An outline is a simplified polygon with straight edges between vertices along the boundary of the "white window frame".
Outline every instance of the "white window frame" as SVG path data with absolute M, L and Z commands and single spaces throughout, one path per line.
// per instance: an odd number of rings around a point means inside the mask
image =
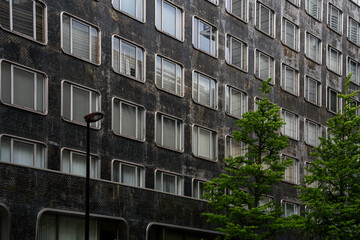
M 341 107 L 342 103 L 341 99 L 337 97 L 337 96 L 339 93 L 339 92 L 329 87 L 327 87 L 327 92 L 326 90 L 327 96 L 327 102 L 326 107 L 327 105 L 327 110 L 335 114 L 340 110 L 342 109 Z M 332 92 L 336 93 L 336 108 L 337 108 L 335 112 L 330 106 L 332 105 L 330 96 L 331 92 Z
M 184 177 L 179 174 L 163 170 L 157 169 L 156 169 L 154 173 L 154 189 L 165 193 L 177 195 L 184 195 Z M 167 193 L 164 189 L 164 181 L 163 179 L 164 175 L 174 177 L 175 184 L 174 185 L 174 193 L 168 192 Z M 157 174 L 160 174 L 160 187 L 157 182 Z M 181 188 L 180 190 L 178 184 L 181 183 Z
M 155 136 L 154 140 L 157 146 L 171 150 L 179 152 L 183 152 L 184 150 L 184 123 L 182 119 L 160 112 L 155 112 Z M 175 132 L 175 148 L 171 148 L 171 147 L 165 145 L 164 140 L 164 129 L 163 131 L 164 126 L 163 124 L 164 118 L 168 119 L 169 120 L 174 121 L 175 127 L 174 126 Z M 158 126 L 158 116 L 160 116 L 161 126 Z M 160 128 L 161 136 L 157 136 L 158 130 L 158 128 Z M 180 133 L 180 136 L 177 135 Z M 160 139 L 157 138 L 159 137 Z
M 130 102 L 121 98 L 113 97 L 112 102 L 112 130 L 114 134 L 120 136 L 132 139 L 143 142 L 145 141 L 146 131 L 146 111 L 144 106 Z M 136 114 L 135 112 L 137 122 L 135 123 L 136 133 L 135 132 L 136 137 L 131 136 L 127 135 L 122 132 L 122 124 L 121 124 L 123 120 L 122 117 L 122 104 L 125 104 L 132 107 L 136 108 Z M 115 126 L 115 115 L 114 117 L 115 111 L 114 112 L 115 105 L 115 101 L 119 101 L 119 115 L 119 122 L 116 124 L 119 124 L 119 133 L 118 133 L 114 131 Z M 141 113 L 143 116 L 143 121 L 141 129 L 142 133 L 141 133 L 139 133 L 139 119 Z
M 337 50 L 337 49 L 330 45 L 328 45 L 327 48 L 327 68 L 331 71 L 341 76 L 342 74 L 342 55 L 341 51 Z M 332 50 L 336 52 L 336 62 L 334 63 L 332 62 L 331 57 L 331 52 Z
M 195 157 L 216 162 L 218 158 L 218 133 L 215 131 L 205 127 L 200 126 L 200 125 L 195 124 L 191 126 L 192 134 L 192 152 Z M 199 136 L 200 129 L 209 133 L 210 138 L 209 141 L 209 152 L 210 158 L 207 157 L 208 156 L 203 156 L 199 155 L 199 150 L 200 140 L 198 136 Z M 195 143 L 194 140 L 194 131 L 197 131 L 197 142 Z M 213 141 L 213 136 L 215 133 L 215 144 Z M 196 146 L 197 152 L 195 152 L 194 146 L 195 146 L 196 143 Z M 215 158 L 211 158 L 212 154 L 214 157 Z M 214 145 L 215 149 L 212 148 Z
M 281 113 L 283 120 L 285 123 L 282 127 L 281 129 L 283 134 L 291 138 L 291 139 L 298 140 L 299 138 L 299 116 L 296 114 L 286 110 L 282 109 Z M 293 118 L 294 116 L 294 126 L 290 127 L 293 129 L 288 130 L 291 132 L 289 133 L 286 127 L 289 117 L 291 121 L 290 115 L 292 115 Z M 289 134 L 292 132 L 294 132 L 294 134 Z
M 218 29 L 212 24 L 196 16 L 193 16 L 192 23 L 192 43 L 194 48 L 206 54 L 215 58 L 219 57 L 218 56 Z M 214 46 L 212 45 L 211 40 L 210 38 L 209 40 L 209 52 L 205 50 L 202 49 L 200 44 L 201 44 L 200 38 L 201 34 L 199 30 L 200 24 L 201 21 L 204 25 L 208 25 L 210 29 L 210 36 L 214 36 L 215 40 Z M 195 28 L 195 24 L 197 25 L 196 30 Z M 195 40 L 195 36 L 196 34 L 196 38 Z
M 275 27 L 276 15 L 274 11 L 270 8 L 262 3 L 258 1 L 256 1 L 256 9 L 255 13 L 256 23 L 256 29 L 269 36 L 272 38 L 276 37 L 275 36 L 275 31 L 276 33 Z M 269 32 L 268 32 L 263 29 L 262 28 L 260 24 L 262 22 L 261 19 L 262 13 L 261 15 L 262 8 L 261 8 L 262 6 L 265 10 L 269 11 L 269 24 L 268 29 L 269 27 Z
M 194 70 L 192 73 L 192 98 L 194 102 L 203 106 L 216 110 L 218 109 L 218 81 L 213 78 L 203 73 Z M 210 89 L 209 104 L 200 102 L 200 87 L 199 80 L 200 76 L 207 79 L 209 82 Z M 197 94 L 195 94 L 195 74 L 198 74 L 196 75 L 197 77 Z M 211 87 L 213 84 L 215 85 L 213 94 L 212 94 Z M 211 104 L 214 103 L 214 105 Z M 211 95 L 213 95 L 214 94 L 214 96 Z
M 0 162 L 7 162 L 12 164 L 16 164 L 29 167 L 37 168 L 46 169 L 48 164 L 48 147 L 45 143 L 38 141 L 32 140 L 25 138 L 20 137 L 6 134 L 0 134 Z M 28 144 L 29 145 L 33 145 L 34 149 L 33 150 L 33 163 L 32 165 L 28 165 L 20 163 L 14 163 L 14 141 L 20 143 Z M 2 142 L 4 137 L 9 139 L 10 141 L 10 147 L 9 154 L 10 152 L 10 157 L 9 161 L 5 161 L 1 156 Z M 41 145 L 44 152 L 44 158 L 42 162 L 41 163 L 42 166 L 38 166 L 36 165 L 37 155 L 37 147 Z
M 182 97 L 184 97 L 184 69 L 183 65 L 171 59 L 158 54 L 156 54 L 155 57 L 155 86 L 159 89 L 169 93 L 172 94 Z M 175 85 L 176 90 L 174 91 L 164 88 L 164 77 L 163 77 L 166 73 L 165 74 L 162 66 L 163 66 L 164 61 L 174 65 L 175 67 L 175 82 L 176 80 Z M 159 64 L 161 67 L 161 78 L 159 81 L 158 77 L 157 70 Z M 179 71 L 177 70 L 180 69 L 180 76 L 178 76 Z M 159 63 L 158 59 L 159 60 L 160 58 L 161 62 Z M 180 78 L 180 84 L 178 80 L 178 79 Z
M 283 63 L 282 62 L 281 73 L 281 88 L 285 91 L 290 93 L 296 96 L 299 96 L 299 72 L 298 70 Z M 289 70 L 293 72 L 293 81 L 294 91 L 292 91 L 288 89 L 288 85 L 287 70 Z
M 182 42 L 184 41 L 184 13 L 183 9 L 176 5 L 166 0 L 160 0 L 155 0 L 155 26 L 157 30 Z M 163 18 L 163 8 L 164 4 L 166 4 L 174 8 L 175 8 L 175 25 L 174 27 L 175 31 L 175 35 L 165 31 L 163 28 L 164 19 Z M 158 20 L 159 21 L 158 17 L 159 17 L 158 1 L 160 2 L 161 9 L 160 22 L 159 24 Z M 180 20 L 179 22 L 178 15 L 178 10 L 180 13 Z M 178 34 L 178 28 L 180 28 L 179 32 Z
M 315 147 L 317 147 L 320 143 L 319 137 L 323 136 L 322 135 L 322 129 L 321 125 L 311 120 L 307 119 L 305 119 L 304 124 L 304 140 L 306 144 Z M 309 139 L 309 126 L 310 124 L 315 127 L 315 143 L 310 142 Z
M 94 112 L 92 110 L 92 96 L 93 94 L 97 94 L 96 103 L 95 102 L 96 111 L 101 112 L 101 95 L 99 91 L 95 90 L 79 84 L 65 80 L 62 80 L 61 85 L 61 116 L 63 120 L 69 122 L 80 125 L 85 126 L 87 125 L 85 119 L 82 121 L 77 121 L 73 119 L 74 112 L 73 105 L 73 89 L 75 88 L 80 89 L 80 90 L 89 92 L 89 109 L 88 113 Z M 64 84 L 69 84 L 70 86 L 70 94 L 69 92 L 70 98 L 70 107 L 69 111 L 70 113 L 70 117 L 69 119 L 65 117 L 64 116 Z M 97 129 L 101 129 L 101 121 L 96 121 L 98 122 L 90 123 L 90 127 Z
M 312 34 L 308 32 L 305 31 L 305 56 L 309 59 L 319 64 L 323 63 L 322 62 L 322 44 L 321 40 Z M 314 40 L 316 41 L 317 39 L 316 47 L 315 60 L 311 55 L 311 51 L 310 46 L 311 46 L 310 42 L 312 38 Z
M 304 97 L 307 102 L 314 104 L 318 106 L 321 106 L 322 93 L 321 89 L 321 82 L 318 81 L 311 77 L 307 75 L 305 75 L 304 78 Z M 309 96 L 310 92 L 309 90 L 310 86 L 309 85 L 309 81 L 311 81 L 316 82 L 317 86 L 316 93 L 316 102 L 311 101 Z
M 129 162 L 118 159 L 114 159 L 112 160 L 111 169 L 111 178 L 113 182 L 115 182 L 129 186 L 144 188 L 145 186 L 145 167 L 142 165 Z M 122 177 L 121 175 L 123 166 L 133 167 L 135 170 L 135 185 L 130 185 L 125 183 L 121 181 Z M 138 174 L 142 175 L 139 177 Z M 140 182 L 138 179 L 140 178 Z
M 8 21 L 9 28 L 5 27 L 4 26 L 0 24 L 0 28 L 4 30 L 20 36 L 35 42 L 43 45 L 47 45 L 48 41 L 48 35 L 47 6 L 43 1 L 37 0 L 33 0 L 32 21 L 33 19 L 33 32 L 32 36 L 14 30 L 13 23 L 14 22 L 13 17 L 13 9 L 12 4 L 14 0 L 8 0 L 9 8 L 9 12 L 8 18 L 9 16 L 9 23 Z M 36 29 L 37 31 L 36 16 L 36 5 L 37 3 L 43 6 L 43 20 L 44 18 L 43 24 L 43 28 L 44 40 L 42 41 L 35 39 L 37 38 L 37 34 Z
M 140 82 L 143 83 L 146 81 L 146 52 L 144 48 L 137 44 L 133 42 L 123 38 L 117 35 L 113 35 L 112 38 L 112 67 L 114 71 L 115 72 L 126 77 Z M 125 72 L 121 70 L 122 62 L 122 43 L 126 44 L 134 48 L 135 48 L 135 76 L 131 76 L 131 70 L 130 68 L 130 73 L 126 73 L 126 70 Z M 119 66 L 115 66 L 115 59 L 114 52 L 115 50 L 114 41 L 115 37 L 119 42 L 119 50 L 118 55 L 119 53 Z M 140 58 L 142 58 L 142 66 L 140 70 L 138 64 Z M 137 76 L 139 75 L 139 71 L 141 71 L 142 75 L 143 76 Z M 140 54 L 141 52 L 141 56 L 139 56 Z
M 140 22 L 145 23 L 146 15 L 146 0 L 132 0 L 135 1 L 135 16 L 129 13 L 122 9 L 121 8 L 121 1 L 123 0 L 112 0 L 112 5 L 114 9 Z M 139 11 L 139 7 L 138 2 L 142 3 L 141 4 L 141 8 Z M 117 4 L 117 6 L 114 5 Z M 140 13 L 138 12 L 141 11 Z
M 5 105 L 6 105 L 18 108 L 43 115 L 47 115 L 48 111 L 48 77 L 45 73 L 25 66 L 17 63 L 2 59 L 0 59 L 0 74 L 4 71 L 2 68 L 2 64 L 5 63 L 10 65 L 10 102 L 6 102 L 3 100 L 1 90 L 0 93 L 0 101 Z M 34 99 L 34 108 L 31 108 L 14 103 L 14 91 L 15 87 L 14 80 L 14 68 L 20 69 L 20 70 L 34 74 L 33 84 L 34 88 L 33 101 Z M 43 94 L 42 92 L 43 98 L 42 103 L 43 107 L 43 111 L 39 111 L 37 108 L 38 103 L 37 100 L 37 95 L 38 91 L 37 86 L 38 83 L 37 78 L 38 75 L 41 75 L 43 78 Z M 0 90 L 1 88 L 2 82 L 3 80 L 1 74 L 0 76 Z
M 289 159 L 293 160 L 293 163 L 286 168 L 284 172 L 284 176 L 283 181 L 287 182 L 288 183 L 295 184 L 299 184 L 300 168 L 300 164 L 299 160 L 293 157 L 286 155 L 282 154 L 281 157 L 282 160 Z M 290 166 L 291 167 L 293 168 L 293 172 L 290 174 L 293 176 L 289 176 L 288 177 L 287 172 Z M 287 178 L 290 178 L 289 177 L 294 179 L 292 180 Z
M 233 1 L 235 0 L 226 0 L 225 3 L 225 8 L 228 13 L 238 19 L 246 23 L 248 22 L 249 9 L 249 5 L 248 0 L 238 0 L 243 8 L 244 8 L 244 11 L 242 11 L 241 16 L 237 15 L 238 14 L 233 13 Z
M 240 156 L 246 156 L 244 155 L 248 152 L 247 151 L 246 147 L 247 148 L 246 144 L 242 142 L 238 142 L 230 135 L 226 135 L 225 138 L 225 158 L 229 158 L 231 155 L 234 158 Z M 234 144 L 238 144 L 240 147 L 240 154 L 236 155 L 233 155 L 232 148 L 233 150 L 233 144 L 234 140 L 236 143 Z
M 323 1 L 324 0 L 313 0 L 317 2 L 313 5 L 312 4 L 313 8 L 315 5 L 316 9 L 316 15 L 315 15 L 312 13 L 310 8 L 311 6 L 309 2 L 309 1 L 313 1 L 311 0 L 305 0 L 305 10 L 307 14 L 320 22 L 322 21 Z
M 328 7 L 327 24 L 329 28 L 330 29 L 334 31 L 339 34 L 342 34 L 343 28 L 343 13 L 339 8 L 334 5 L 330 3 L 328 3 Z M 338 19 L 336 24 L 337 26 L 337 27 L 332 25 L 331 19 L 333 16 L 333 11 L 338 11 L 339 13 Z
M 290 217 L 291 215 L 288 215 L 287 212 L 287 204 L 290 204 L 294 206 L 294 213 L 293 215 L 300 215 L 300 205 L 295 203 L 283 200 L 281 200 L 281 205 L 284 211 L 284 216 L 286 217 Z
M 360 63 L 352 58 L 351 57 L 347 57 L 347 76 L 351 71 L 352 75 L 351 78 L 351 82 L 355 84 L 360 85 Z M 355 64 L 356 66 L 356 72 L 352 72 L 351 69 L 351 62 Z
M 299 39 L 300 34 L 300 30 L 298 25 L 291 21 L 283 17 L 282 19 L 281 30 L 281 39 L 283 44 L 288 47 L 296 51 L 297 52 L 299 52 L 300 46 L 300 37 Z M 287 35 L 287 26 L 288 24 L 292 25 L 293 29 L 292 28 L 293 34 L 293 46 L 290 45 L 287 40 L 288 40 Z
M 297 7 L 300 7 L 300 0 L 287 0 L 288 2 Z
M 270 82 L 270 84 L 275 84 L 275 62 L 274 58 L 267 54 L 257 49 L 255 49 L 255 59 L 254 57 L 255 63 L 254 62 L 255 68 L 255 75 L 257 78 L 265 81 L 270 77 L 272 78 Z M 261 70 L 260 57 L 262 55 L 267 58 L 269 59 L 268 72 L 269 77 L 265 78 L 261 78 L 260 74 Z
M 101 65 L 101 32 L 99 27 L 82 19 L 70 14 L 65 12 L 61 12 L 60 17 L 61 39 L 61 48 L 64 53 L 85 61 L 98 66 Z M 86 25 L 89 27 L 89 58 L 87 58 L 77 55 L 74 54 L 73 44 L 73 40 L 74 40 L 72 36 L 73 28 L 73 21 L 77 21 L 81 24 Z M 64 33 L 63 24 L 64 26 L 63 19 L 64 15 L 66 15 L 69 19 L 69 30 L 70 52 L 67 52 L 64 47 Z M 92 40 L 91 35 L 92 29 L 96 29 L 98 36 L 97 48 L 98 56 L 96 60 L 92 59 Z
M 242 91 L 241 90 L 226 84 L 225 87 L 225 112 L 230 116 L 237 118 L 241 118 L 242 115 L 246 112 L 248 112 L 248 96 L 246 92 Z M 233 114 L 232 103 L 232 94 L 229 94 L 233 92 L 234 91 L 241 95 L 240 97 L 241 99 L 240 106 L 241 104 L 240 111 L 240 115 L 237 115 Z
M 207 181 L 194 178 L 192 180 L 192 195 L 190 195 L 194 198 L 198 199 L 202 199 L 201 188 L 202 190 L 202 192 L 205 193 L 204 185 Z
M 247 72 L 248 70 L 248 46 L 246 43 L 239 39 L 229 34 L 226 34 L 225 37 L 226 38 L 225 43 L 225 57 L 226 63 L 242 71 Z M 241 46 L 240 62 L 240 66 L 237 65 L 239 64 L 234 64 L 233 61 L 233 41 L 234 41 L 238 42 Z
M 354 19 L 352 17 L 348 16 L 348 27 L 347 36 L 348 40 L 358 46 L 360 46 L 360 23 Z M 356 39 L 353 39 L 354 36 L 353 35 L 351 32 L 351 27 L 354 27 L 356 30 L 355 35 L 354 33 Z

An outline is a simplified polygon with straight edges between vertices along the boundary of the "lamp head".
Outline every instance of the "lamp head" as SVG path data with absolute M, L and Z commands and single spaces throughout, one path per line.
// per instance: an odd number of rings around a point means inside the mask
M 90 113 L 85 116 L 84 117 L 85 121 L 89 123 L 96 122 L 100 120 L 104 117 L 104 113 L 102 112 L 93 112 L 91 113 Z

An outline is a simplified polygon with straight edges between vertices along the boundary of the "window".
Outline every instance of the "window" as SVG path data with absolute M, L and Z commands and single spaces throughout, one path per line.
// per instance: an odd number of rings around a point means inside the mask
M 351 99 L 352 101 L 351 105 L 353 106 L 351 107 L 359 107 L 360 106 L 360 102 L 353 99 Z M 360 108 L 356 109 L 356 113 L 355 111 L 356 116 L 360 116 Z
M 319 137 L 321 137 L 321 126 L 318 124 L 313 122 L 306 119 L 305 122 L 305 142 L 310 145 L 316 147 L 317 147 L 320 142 Z
M 306 0 L 305 3 L 305 9 L 308 14 L 320 21 L 321 21 L 322 17 L 322 0 Z
M 120 99 L 114 98 L 113 101 L 112 129 L 115 134 L 143 141 L 145 140 L 145 111 L 144 107 L 127 102 Z
M 338 92 L 330 88 L 328 88 L 327 91 L 327 109 L 332 112 L 335 113 L 337 113 L 340 108 L 340 98 L 338 98 Z
M 116 160 L 114 160 L 113 163 L 113 172 L 112 179 L 113 181 L 132 186 L 143 187 L 145 186 L 145 170 L 143 166 L 133 164 Z
M 218 0 L 207 0 L 207 1 L 216 5 L 218 4 Z
M 348 73 L 347 74 L 351 73 L 351 81 L 356 84 L 360 85 L 360 64 L 356 61 L 351 58 L 348 57 L 347 62 Z
M 181 41 L 183 40 L 183 11 L 179 8 L 172 4 L 164 0 L 156 0 L 156 22 L 155 24 L 157 29 L 168 34 L 173 37 Z
M 360 6 L 360 0 L 351 0 L 352 2 L 359 6 Z
M 193 74 L 193 82 L 192 89 L 193 87 L 192 97 L 195 102 L 206 106 L 212 108 L 217 108 L 217 82 L 213 79 L 202 74 L 194 71 Z
M 227 85 L 225 89 L 226 93 L 225 95 L 226 99 L 226 113 L 232 116 L 239 118 L 246 112 L 247 112 L 248 107 L 247 100 L 247 94 L 232 87 L 228 86 Z
M 146 240 L 160 240 L 158 239 L 165 240 L 201 240 L 199 239 L 214 240 L 219 238 L 220 236 L 211 231 L 201 230 L 203 229 L 187 228 L 183 229 L 177 226 L 173 225 L 166 224 L 166 226 L 162 226 L 161 224 L 155 223 L 150 223 L 147 228 Z
M 247 71 L 247 49 L 248 49 L 246 44 L 236 38 L 235 38 L 230 35 L 226 34 L 226 62 L 231 65 L 241 70 L 246 71 Z
M 307 32 L 306 31 L 306 35 L 305 44 L 306 44 L 305 49 L 305 55 L 310 59 L 320 64 L 321 64 L 322 57 L 321 55 L 322 45 L 321 40 L 317 38 L 311 34 Z
M 199 199 L 202 199 L 202 196 L 205 192 L 205 183 L 207 182 L 196 179 L 193 179 L 192 182 L 192 197 Z
M 311 169 L 312 165 L 311 163 L 307 162 L 305 162 L 304 175 L 309 176 L 313 174 L 308 170 L 306 169 Z M 310 187 L 315 188 L 318 186 L 318 182 L 316 181 L 315 181 L 310 184 L 306 184 L 306 187 Z
M 321 83 L 312 78 L 308 76 L 305 76 L 305 99 L 310 102 L 316 105 L 320 106 L 321 104 Z
M 293 139 L 297 140 L 298 138 L 298 116 L 294 114 L 284 110 L 282 112 L 283 119 L 285 123 L 286 124 L 282 126 L 282 133 L 287 136 L 288 136 Z
M 193 21 L 193 44 L 195 48 L 203 51 L 211 55 L 212 56 L 217 57 L 217 49 L 218 33 L 216 27 L 215 27 L 204 21 L 194 16 Z
M 112 0 L 112 4 L 115 9 L 124 13 L 127 15 L 132 17 L 142 22 L 146 21 L 145 20 L 145 0 Z
M 183 96 L 184 86 L 183 67 L 173 61 L 158 55 L 156 57 L 156 86 L 159 88 L 174 94 L 181 96 Z
M 348 26 L 348 39 L 352 42 L 358 45 L 360 45 L 360 23 L 359 23 L 353 19 L 349 17 Z
M 295 5 L 296 6 L 300 6 L 299 0 L 286 0 L 289 2 Z
M 46 5 L 42 2 L 35 0 L 25 0 L 21 1 L 11 0 L 0 0 L 0 26 L 5 29 L 30 39 L 41 43 L 46 44 L 47 40 L 47 9 Z
M 66 149 L 62 149 L 62 153 L 61 170 L 63 172 L 81 176 L 86 176 L 86 161 L 87 163 L 86 153 L 84 152 L 77 151 L 68 149 L 64 148 Z M 100 160 L 98 156 L 91 154 L 90 157 L 90 177 L 93 178 L 99 178 L 100 180 Z
M 245 156 L 246 152 L 247 152 L 246 147 L 246 146 L 243 142 L 239 142 L 233 139 L 234 138 L 230 136 L 226 136 L 225 143 L 225 157 L 228 158 L 231 156 L 234 158 L 240 156 Z
M 299 27 L 293 23 L 288 20 L 284 18 L 282 20 L 282 42 L 287 46 L 295 50 L 295 51 L 299 51 L 299 42 L 300 44 L 299 37 Z
M 246 22 L 247 20 L 248 9 L 247 2 L 249 0 L 226 0 L 226 9 L 229 13 L 242 20 Z
M 62 28 L 61 35 L 61 46 L 64 52 L 95 64 L 99 65 L 101 57 L 100 56 L 100 30 L 96 27 L 82 20 L 76 18 L 62 12 L 61 17 Z
M 183 121 L 176 118 L 165 115 L 160 113 L 156 113 L 155 116 L 156 120 L 155 129 L 156 134 L 155 139 L 156 144 L 163 147 L 178 151 L 183 151 Z
M 0 161 L 12 163 L 34 167 L 43 168 L 47 168 L 47 148 L 45 144 L 38 142 L 6 135 L 0 135 Z
M 1 67 L 0 69 L 1 75 L 0 79 L 1 83 L 1 100 L 4 104 L 8 104 L 12 106 L 39 113 L 46 114 L 47 110 L 47 76 L 43 73 L 39 72 L 35 70 L 24 67 L 5 61 L 1 61 Z
M 330 46 L 328 46 L 327 51 L 328 49 L 327 56 L 327 65 L 328 69 L 340 75 L 342 74 L 342 67 L 341 69 L 342 63 L 342 56 L 341 52 Z
M 145 81 L 144 67 L 145 69 L 145 54 L 143 48 L 137 46 L 116 36 L 113 36 L 113 55 L 112 66 L 115 72 L 119 73 L 132 78 L 139 81 Z
M 282 78 L 281 85 L 282 89 L 287 91 L 295 95 L 298 95 L 298 71 L 284 64 L 282 64 Z
M 10 232 L 10 214 L 9 210 L 6 206 L 1 203 L 0 204 L 0 230 L 1 228 L 0 235 L 0 239 L 5 240 L 9 240 Z
M 290 160 L 289 159 L 293 161 L 293 163 L 286 168 L 284 175 L 284 181 L 286 181 L 291 183 L 298 184 L 299 183 L 298 179 L 299 173 L 299 161 L 290 157 L 283 155 L 282 158 L 286 160 Z
M 342 32 L 342 11 L 333 5 L 332 4 L 328 4 L 328 24 L 329 28 L 341 34 Z
M 267 80 L 268 78 L 272 77 L 272 81 L 270 82 L 274 83 L 275 78 L 274 69 L 274 59 L 268 55 L 258 50 L 256 50 L 255 55 L 255 76 L 263 80 Z
M 54 240 L 71 239 L 84 239 L 85 229 L 85 220 L 83 215 L 66 211 L 56 212 L 53 210 L 48 210 L 41 214 L 37 224 L 37 240 L 45 240 L 50 239 Z M 92 240 L 106 239 L 119 240 L 128 238 L 127 229 L 127 224 L 124 220 L 115 218 L 108 218 L 97 215 L 96 217 L 90 216 L 90 228 L 89 235 Z
M 256 26 L 259 30 L 272 37 L 274 37 L 274 32 L 275 18 L 275 14 L 272 10 L 261 3 L 257 1 L 256 4 Z
M 86 125 L 84 118 L 84 116 L 92 112 L 96 112 L 100 111 L 100 96 L 99 92 L 97 92 L 91 89 L 78 85 L 66 81 L 62 81 L 62 116 L 65 120 L 73 122 L 82 125 Z M 90 126 L 96 128 L 100 128 L 100 121 L 89 124 Z
M 298 204 L 296 204 L 288 202 L 282 200 L 282 207 L 284 212 L 285 217 L 289 217 L 293 215 L 300 215 L 300 208 Z
M 181 176 L 174 174 L 157 170 L 155 172 L 155 189 L 160 191 L 179 195 L 183 195 L 183 179 Z
M 216 160 L 217 158 L 217 135 L 214 131 L 194 125 L 192 129 L 192 141 L 193 153 L 196 157 L 200 157 L 205 158 L 211 160 Z

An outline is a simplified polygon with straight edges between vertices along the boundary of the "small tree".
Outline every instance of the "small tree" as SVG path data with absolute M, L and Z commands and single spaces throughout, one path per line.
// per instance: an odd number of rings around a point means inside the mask
M 263 97 L 261 101 L 256 101 L 258 110 L 244 113 L 241 119 L 237 120 L 237 125 L 241 131 L 234 131 L 233 136 L 236 141 L 246 144 L 246 154 L 233 158 L 224 159 L 227 165 L 225 169 L 226 173 L 222 174 L 218 177 L 206 184 L 206 192 L 203 197 L 209 200 L 209 204 L 213 206 L 217 213 L 204 213 L 208 218 L 208 222 L 214 223 L 218 226 L 217 230 L 225 234 L 225 239 L 267 239 L 279 230 L 284 228 L 284 218 L 282 218 L 282 210 L 274 201 L 265 197 L 268 194 L 272 192 L 272 185 L 277 183 L 282 180 L 286 167 L 290 164 L 291 160 L 280 161 L 280 151 L 288 146 L 288 138 L 280 134 L 280 128 L 285 124 L 279 114 L 280 108 L 270 102 L 266 96 L 269 92 L 271 88 L 268 84 L 270 80 L 264 82 L 260 89 L 263 93 Z
M 359 91 L 348 93 L 348 89 L 351 75 L 348 75 L 345 87 L 345 95 L 337 95 L 344 101 L 344 108 L 342 112 L 339 110 L 335 116 L 327 121 L 328 129 L 328 133 L 326 138 L 320 138 L 320 145 L 314 149 L 311 155 L 316 157 L 315 161 L 307 168 L 309 175 L 305 177 L 304 183 L 309 187 L 301 187 L 300 200 L 307 206 L 308 210 L 305 218 L 300 220 L 301 224 L 302 232 L 312 238 L 327 239 L 360 239 L 360 130 L 360 118 L 356 113 L 360 106 L 355 106 L 352 99 Z M 312 187 L 309 186 L 310 184 L 318 186 Z

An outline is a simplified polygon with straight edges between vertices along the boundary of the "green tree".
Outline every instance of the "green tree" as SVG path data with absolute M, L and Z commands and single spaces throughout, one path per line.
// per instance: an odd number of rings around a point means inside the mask
M 206 184 L 206 192 L 203 196 L 215 210 L 214 213 L 202 213 L 208 217 L 207 221 L 216 225 L 218 231 L 224 233 L 226 239 L 267 239 L 286 226 L 286 219 L 282 217 L 282 209 L 273 200 L 265 196 L 272 193 L 272 186 L 282 180 L 286 167 L 293 161 L 285 160 L 280 162 L 280 151 L 288 146 L 288 138 L 280 133 L 281 127 L 285 124 L 279 114 L 280 108 L 270 102 L 266 96 L 269 92 L 271 88 L 269 84 L 270 80 L 264 82 L 260 89 L 263 93 L 262 100 L 256 102 L 257 106 L 257 110 L 244 113 L 241 119 L 237 120 L 237 125 L 240 130 L 233 132 L 233 136 L 236 141 L 244 143 L 246 147 L 246 154 L 233 158 L 223 159 L 226 163 L 225 173 L 221 174 L 218 178 L 213 179 Z
M 300 187 L 300 199 L 308 209 L 305 218 L 300 219 L 301 227 L 302 232 L 310 238 L 327 239 L 360 239 L 360 130 L 360 118 L 356 113 L 360 107 L 355 105 L 352 99 L 359 91 L 348 93 L 351 75 L 348 75 L 345 87 L 345 95 L 338 94 L 338 97 L 344 101 L 344 111 L 339 110 L 335 116 L 327 121 L 328 133 L 326 138 L 320 138 L 320 143 L 318 147 L 314 148 L 311 154 L 316 158 L 307 169 L 309 173 L 305 178 L 304 183 L 309 187 Z

